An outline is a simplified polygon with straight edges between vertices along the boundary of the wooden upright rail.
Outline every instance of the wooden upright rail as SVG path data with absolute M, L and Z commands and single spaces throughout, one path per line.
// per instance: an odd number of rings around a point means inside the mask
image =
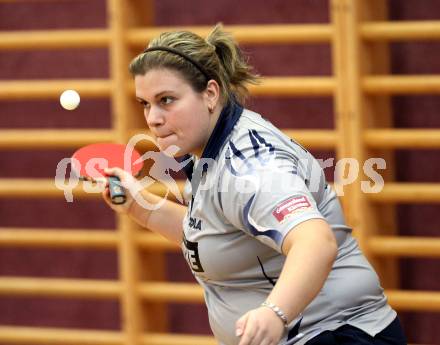
M 261 85 L 252 87 L 251 94 L 261 96 L 334 96 L 336 129 L 332 130 L 283 130 L 310 148 L 336 149 L 337 158 L 354 157 L 362 160 L 368 157 L 369 150 L 405 148 L 440 148 L 440 129 L 397 130 L 391 127 L 379 129 L 365 124 L 365 104 L 376 97 L 398 94 L 440 93 L 440 76 L 408 76 L 376 75 L 363 67 L 360 54 L 365 42 L 379 42 L 440 39 L 440 22 L 387 22 L 382 8 L 369 8 L 370 18 L 364 18 L 360 2 L 349 0 L 331 0 L 331 24 L 283 25 L 243 25 L 226 27 L 240 42 L 267 45 L 280 43 L 288 44 L 321 42 L 331 44 L 333 52 L 333 75 L 316 77 L 266 77 Z M 202 303 L 202 291 L 197 285 L 159 282 L 160 272 L 149 271 L 150 264 L 142 266 L 142 255 L 156 256 L 160 268 L 160 254 L 179 249 L 158 236 L 142 230 L 124 218 L 118 218 L 117 231 L 30 229 L 0 229 L 0 247 L 27 247 L 115 249 L 119 255 L 120 278 L 115 281 L 107 281 L 0 277 L 0 296 L 32 296 L 116 299 L 120 301 L 124 321 L 120 331 L 96 331 L 14 327 L 0 327 L 0 342 L 12 344 L 51 344 L 198 345 L 215 343 L 212 337 L 185 335 L 168 335 L 163 332 L 163 325 L 156 319 L 158 302 Z M 0 32 L 0 50 L 63 49 L 67 48 L 108 47 L 111 59 L 111 77 L 107 80 L 68 80 L 0 81 L 0 100 L 49 99 L 58 97 L 62 90 L 72 88 L 78 90 L 84 98 L 111 97 L 113 128 L 109 130 L 83 129 L 55 130 L 7 129 L 0 130 L 0 149 L 42 149 L 75 148 L 92 142 L 111 141 L 125 142 L 133 133 L 144 131 L 132 116 L 133 86 L 125 73 L 132 47 L 138 50 L 161 31 L 174 29 L 146 26 L 150 20 L 138 17 L 138 13 L 153 13 L 135 10 L 149 2 L 133 0 L 124 1 L 108 0 L 109 27 L 105 29 L 13 32 Z M 389 233 L 380 218 L 381 214 L 371 212 L 371 206 L 377 203 L 392 205 L 399 202 L 440 202 L 440 184 L 395 183 L 390 176 L 382 192 L 368 195 L 360 192 L 358 182 L 346 190 L 344 201 L 349 219 L 364 250 L 380 272 L 390 270 L 385 261 L 398 256 L 425 257 L 440 257 L 440 239 L 419 237 L 413 238 L 400 237 Z M 15 197 L 60 198 L 64 195 L 51 180 L 19 179 L 0 179 L 0 197 Z M 390 302 L 396 309 L 440 311 L 440 293 L 424 291 L 401 291 L 390 282 L 387 292 Z M 211 27 L 191 27 L 190 29 L 205 36 Z M 76 188 L 74 197 L 95 197 Z M 381 63 L 386 71 L 386 49 L 381 49 Z M 166 191 L 160 186 L 154 186 L 152 191 L 163 195 Z M 143 301 L 154 302 L 148 310 L 140 307 Z M 381 103 L 381 109 L 386 111 L 386 101 Z

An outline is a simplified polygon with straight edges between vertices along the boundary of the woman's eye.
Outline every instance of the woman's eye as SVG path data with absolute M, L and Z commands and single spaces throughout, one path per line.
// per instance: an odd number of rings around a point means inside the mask
M 161 98 L 161 103 L 165 105 L 172 103 L 173 100 L 175 100 L 171 97 L 168 96 Z
M 139 103 L 141 104 L 143 108 L 148 108 L 149 107 L 149 103 L 144 101 L 140 101 Z

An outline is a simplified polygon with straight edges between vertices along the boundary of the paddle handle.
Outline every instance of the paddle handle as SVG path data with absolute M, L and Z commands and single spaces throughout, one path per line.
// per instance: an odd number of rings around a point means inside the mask
M 126 195 L 124 190 L 121 185 L 120 179 L 116 176 L 110 176 L 108 179 L 109 182 L 109 186 L 110 196 L 113 204 L 121 204 L 125 203 L 126 199 Z

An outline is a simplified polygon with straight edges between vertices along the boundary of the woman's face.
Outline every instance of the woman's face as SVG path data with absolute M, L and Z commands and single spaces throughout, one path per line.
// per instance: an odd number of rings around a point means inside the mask
M 184 80 L 178 72 L 168 69 L 153 69 L 142 75 L 135 76 L 136 99 L 144 106 L 144 114 L 148 127 L 156 139 L 158 147 L 162 152 L 172 145 L 179 147 L 178 155 L 190 153 L 200 155 L 208 140 L 218 118 L 218 110 L 211 114 L 208 109 L 216 107 L 218 99 L 218 84 L 214 81 L 209 82 L 206 90 L 199 93 L 193 90 L 191 86 Z

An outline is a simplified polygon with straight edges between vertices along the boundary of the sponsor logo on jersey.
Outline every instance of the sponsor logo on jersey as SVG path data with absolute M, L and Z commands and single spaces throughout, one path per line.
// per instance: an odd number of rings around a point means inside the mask
M 288 199 L 277 205 L 272 213 L 275 218 L 281 223 L 282 223 L 288 218 L 294 214 L 305 211 L 306 210 L 311 209 L 311 205 L 309 201 L 306 196 L 301 196 L 297 197 L 293 197 Z
M 201 263 L 198 250 L 198 242 L 192 242 L 186 239 L 185 235 L 183 236 L 183 240 L 185 247 L 185 252 L 184 254 L 187 261 L 191 269 L 195 272 L 204 272 L 204 270 Z
M 189 222 L 189 227 L 196 230 L 201 230 L 201 224 L 202 224 L 201 220 L 194 217 L 190 217 Z

